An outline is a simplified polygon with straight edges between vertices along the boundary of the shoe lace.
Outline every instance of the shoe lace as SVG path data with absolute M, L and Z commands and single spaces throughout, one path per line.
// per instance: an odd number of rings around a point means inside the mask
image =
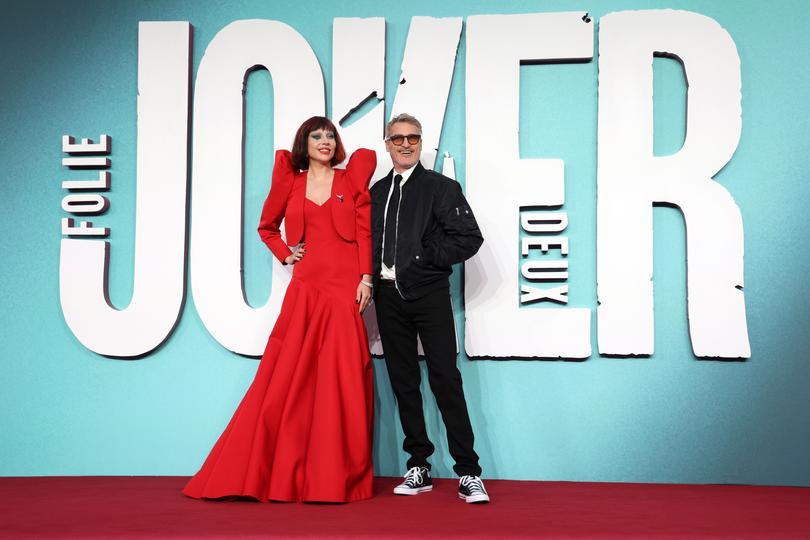
M 476 476 L 466 475 L 460 479 L 460 484 L 465 487 L 469 490 L 470 494 L 482 493 L 486 494 L 486 491 L 480 478 Z
M 417 485 L 423 483 L 423 477 L 422 468 L 418 467 L 413 467 L 406 472 L 405 477 L 404 483 L 411 485 Z

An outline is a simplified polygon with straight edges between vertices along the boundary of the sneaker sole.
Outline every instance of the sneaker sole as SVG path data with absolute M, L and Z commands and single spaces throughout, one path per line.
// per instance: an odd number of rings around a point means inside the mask
M 397 495 L 408 495 L 406 496 L 416 495 L 420 493 L 432 491 L 433 487 L 432 485 L 418 488 L 406 488 L 394 487 L 393 493 Z
M 466 496 L 459 493 L 459 498 L 463 500 L 467 503 L 473 504 L 474 503 L 488 503 L 491 501 L 487 495 L 482 495 Z

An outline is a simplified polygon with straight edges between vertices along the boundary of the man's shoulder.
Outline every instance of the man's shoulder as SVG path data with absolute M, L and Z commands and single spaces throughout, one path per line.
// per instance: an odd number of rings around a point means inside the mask
M 387 175 L 374 182 L 370 189 L 371 193 L 373 194 L 377 193 L 381 190 L 387 189 L 390 185 L 391 182 L 390 175 Z
M 458 182 L 438 172 L 426 168 L 421 176 L 421 178 L 424 182 L 435 195 L 441 197 L 460 189 Z
M 431 169 L 422 168 L 421 173 L 419 176 L 420 180 L 430 185 L 435 189 L 446 189 L 457 183 L 456 181 L 442 174 Z

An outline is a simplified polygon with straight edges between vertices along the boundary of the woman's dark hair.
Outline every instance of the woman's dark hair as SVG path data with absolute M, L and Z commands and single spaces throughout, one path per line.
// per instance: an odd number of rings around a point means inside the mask
M 308 142 L 308 135 L 316 130 L 323 129 L 327 131 L 331 131 L 335 136 L 336 148 L 331 163 L 333 167 L 340 163 L 345 159 L 346 155 L 344 147 L 338 132 L 335 126 L 328 118 L 319 116 L 313 116 L 302 123 L 296 132 L 291 153 L 291 158 L 293 166 L 301 171 L 309 168 Z

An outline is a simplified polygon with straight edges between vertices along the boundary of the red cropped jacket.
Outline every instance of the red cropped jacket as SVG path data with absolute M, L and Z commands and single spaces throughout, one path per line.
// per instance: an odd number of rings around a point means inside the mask
M 373 150 L 359 149 L 353 153 L 345 169 L 334 169 L 331 197 L 337 199 L 330 204 L 333 224 L 340 237 L 349 242 L 356 242 L 358 246 L 358 261 L 361 274 L 372 274 L 370 217 L 371 212 L 369 187 L 369 181 L 376 167 L 376 155 Z M 275 157 L 271 188 L 264 204 L 258 229 L 261 239 L 282 263 L 292 252 L 288 246 L 295 246 L 301 242 L 305 234 L 304 206 L 306 191 L 306 171 L 298 172 L 292 166 L 290 151 L 277 150 Z M 280 227 L 283 218 L 285 222 L 286 243 L 281 237 Z

